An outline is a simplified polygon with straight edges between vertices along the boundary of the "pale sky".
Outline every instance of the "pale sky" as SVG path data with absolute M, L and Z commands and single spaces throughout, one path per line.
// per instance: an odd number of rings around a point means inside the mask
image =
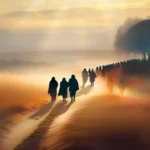
M 54 9 L 58 9 L 74 7 L 92 7 L 107 8 L 105 9 L 110 8 L 114 9 L 117 8 L 121 9 L 128 8 L 134 9 L 137 8 L 145 8 L 149 7 L 150 1 L 148 0 L 10 0 L 0 0 L 0 12 L 2 13 L 14 11 L 31 10 L 35 10 Z
M 28 35 L 31 32 L 37 33 L 42 32 L 52 34 L 52 36 L 47 35 L 43 35 L 41 42 L 42 47 L 46 43 L 47 46 L 50 40 L 54 41 L 58 36 L 63 37 L 63 40 L 68 40 L 70 39 L 75 40 L 77 38 L 77 34 L 83 40 L 79 42 L 85 42 L 85 40 L 92 36 L 94 36 L 93 40 L 99 38 L 105 40 L 100 36 L 103 35 L 111 40 L 115 40 L 111 38 L 116 35 L 114 34 L 119 26 L 124 23 L 125 20 L 129 18 L 145 18 L 150 16 L 150 0 L 10 0 L 0 0 L 0 29 L 7 31 L 6 40 L 9 38 L 8 43 L 9 43 L 9 39 L 12 43 L 12 38 L 8 32 L 16 32 L 14 37 L 21 36 L 16 34 L 19 32 L 24 32 L 28 31 Z M 52 49 L 57 45 L 53 43 Z M 8 42 L 4 41 L 0 41 L 2 43 Z M 104 35 L 105 31 L 107 35 Z M 2 37 L 0 40 L 4 40 Z
M 25 27 L 31 28 L 42 27 L 72 26 L 100 26 L 111 27 L 116 26 L 122 23 L 126 19 L 130 17 L 131 18 L 137 17 L 144 18 L 150 15 L 150 0 L 12 0 L 14 1 L 6 0 L 0 0 L 0 7 L 1 21 L 0 26 L 4 28 L 11 27 L 15 27 L 15 21 L 18 25 L 16 27 L 26 28 Z M 24 22 L 22 23 L 19 25 L 20 22 Z

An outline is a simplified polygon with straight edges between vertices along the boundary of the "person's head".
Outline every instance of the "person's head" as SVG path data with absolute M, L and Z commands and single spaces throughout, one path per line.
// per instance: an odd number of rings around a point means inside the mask
M 66 81 L 66 78 L 63 78 L 62 80 L 63 82 Z
M 83 70 L 86 71 L 86 69 Z
M 50 80 L 55 81 L 55 77 L 51 77 L 53 78 Z
M 74 79 L 75 79 L 75 75 L 72 75 L 71 78 Z

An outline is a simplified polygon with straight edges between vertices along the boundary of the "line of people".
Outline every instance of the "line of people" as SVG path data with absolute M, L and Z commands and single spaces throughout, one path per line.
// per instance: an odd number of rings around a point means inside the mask
M 96 74 L 99 76 L 105 77 L 106 76 L 108 72 L 113 71 L 111 70 L 120 68 L 121 69 L 123 74 L 127 75 L 128 73 L 128 75 L 135 74 L 146 74 L 144 73 L 148 74 L 150 71 L 149 67 L 150 63 L 150 61 L 149 60 L 141 59 L 143 60 L 137 59 L 130 59 L 132 60 L 123 61 L 115 63 L 105 65 L 101 66 L 98 66 L 96 69 Z
M 68 87 L 69 89 L 71 100 L 71 101 L 75 101 L 76 95 L 76 93 L 79 89 L 79 85 L 77 79 L 76 80 L 75 75 L 72 75 L 70 79 L 69 78 L 69 82 L 66 81 L 66 77 L 65 79 L 64 77 L 60 83 L 60 88 L 58 94 L 58 96 L 62 96 L 64 102 L 65 100 L 66 102 L 66 98 L 68 97 Z M 55 78 L 56 77 L 53 77 L 50 82 L 49 84 L 48 93 L 48 95 L 49 93 L 52 99 L 52 101 L 56 100 L 57 94 L 58 83 Z

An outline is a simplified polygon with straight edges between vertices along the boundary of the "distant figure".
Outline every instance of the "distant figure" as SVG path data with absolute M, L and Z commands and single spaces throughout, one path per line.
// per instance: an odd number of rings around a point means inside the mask
M 91 70 L 89 77 L 90 76 L 91 87 L 94 86 L 95 79 L 97 76 L 93 69 L 92 68 L 92 72 Z
M 48 95 L 49 93 L 52 98 L 52 102 L 54 100 L 56 100 L 57 91 L 58 83 L 55 79 L 55 77 L 53 77 L 50 82 L 49 84 Z
M 99 72 L 98 76 L 102 76 L 102 67 L 100 65 L 98 69 L 99 71 Z
M 75 102 L 76 93 L 79 89 L 78 81 L 76 80 L 75 75 L 72 75 L 69 81 L 69 88 L 71 100 L 72 102 L 74 100 Z
M 89 68 L 88 72 L 90 75 L 91 70 Z
M 96 67 L 96 74 L 99 75 L 99 67 Z
M 100 65 L 99 68 L 99 72 L 101 72 L 102 67 Z
M 88 79 L 88 72 L 85 68 L 82 73 L 83 86 L 84 88 L 85 86 L 85 85 Z
M 66 80 L 67 79 L 63 78 L 60 84 L 59 94 L 58 95 L 63 97 L 63 101 L 66 101 L 67 96 L 67 92 L 69 84 Z
M 105 66 L 103 66 L 102 69 L 102 76 L 105 77 Z

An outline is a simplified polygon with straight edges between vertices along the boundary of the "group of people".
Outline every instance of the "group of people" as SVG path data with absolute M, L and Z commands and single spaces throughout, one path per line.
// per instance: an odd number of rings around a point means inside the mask
M 82 72 L 82 76 L 83 86 L 84 88 L 89 78 L 90 83 L 92 88 L 94 85 L 95 80 L 97 76 L 102 77 L 103 77 L 106 79 L 108 88 L 111 93 L 112 93 L 114 85 L 117 83 L 122 92 L 123 91 L 124 91 L 126 82 L 124 76 L 131 74 L 150 73 L 150 71 L 149 67 L 150 61 L 144 60 L 134 59 L 126 61 L 115 63 L 103 66 L 98 66 L 94 72 L 94 69 L 89 69 L 88 72 L 85 68 Z M 67 83 L 66 78 L 63 78 L 60 84 L 60 87 L 58 95 L 63 97 L 63 102 L 64 100 L 65 102 L 68 95 L 68 89 L 69 89 L 71 100 L 72 101 L 74 100 L 75 102 L 76 94 L 76 93 L 79 89 L 79 85 L 77 80 L 73 74 Z M 56 77 L 53 77 L 50 82 L 49 85 L 48 93 L 52 98 L 52 100 L 56 100 L 57 93 L 58 83 L 55 78 Z
M 137 59 L 133 59 L 129 60 L 116 63 L 108 64 L 109 65 L 98 66 L 96 69 L 96 74 L 99 76 L 105 77 L 107 74 L 108 73 L 113 70 L 115 69 L 119 69 L 121 70 L 123 74 L 127 75 L 136 74 L 142 74 L 150 72 L 149 66 L 150 64 L 150 60 L 141 59 L 143 60 Z
M 70 79 L 69 78 L 69 82 L 66 81 L 66 77 L 65 79 L 64 77 L 60 83 L 60 87 L 59 91 L 58 96 L 62 96 L 63 97 L 63 101 L 66 101 L 66 99 L 68 95 L 68 87 L 69 89 L 71 100 L 71 101 L 75 101 L 76 95 L 76 93 L 79 89 L 79 85 L 77 79 L 76 80 L 75 75 L 72 75 Z M 53 77 L 50 82 L 49 84 L 48 93 L 52 98 L 53 101 L 56 100 L 57 93 L 58 83 L 55 78 L 56 77 Z
M 58 83 L 55 78 L 56 77 L 52 77 L 51 82 L 50 80 L 48 91 L 48 95 L 49 93 L 53 101 L 56 100 L 57 95 L 60 96 L 62 96 L 64 102 L 65 101 L 66 101 L 67 96 L 68 98 L 68 89 L 69 89 L 71 100 L 71 101 L 75 101 L 76 95 L 76 93 L 79 89 L 79 85 L 77 79 L 76 80 L 75 75 L 72 75 L 68 82 L 67 82 L 66 78 L 63 78 L 61 82 L 60 81 L 60 86 L 58 94 L 57 93 Z M 85 68 L 82 73 L 83 85 L 84 88 L 85 86 L 85 85 L 88 80 L 88 78 L 91 80 L 89 80 L 91 83 L 91 87 L 94 86 L 95 79 L 97 76 L 94 70 L 93 69 L 88 71 Z
M 88 78 L 89 78 L 91 85 L 91 87 L 94 86 L 95 79 L 97 76 L 94 70 L 92 69 L 91 71 L 90 68 L 88 72 L 85 68 L 82 72 L 83 88 L 84 86 L 85 88 L 85 85 L 88 80 Z
M 105 79 L 108 89 L 110 93 L 113 93 L 113 89 L 115 85 L 116 86 L 120 89 L 121 94 L 123 95 L 126 87 L 128 87 L 128 85 L 130 82 L 128 78 L 128 77 L 132 75 L 136 76 L 141 75 L 150 75 L 150 67 L 149 69 L 150 63 L 150 58 L 149 60 L 143 59 L 132 59 L 130 60 L 124 61 L 116 63 L 114 63 L 106 65 L 96 67 L 96 75 Z

